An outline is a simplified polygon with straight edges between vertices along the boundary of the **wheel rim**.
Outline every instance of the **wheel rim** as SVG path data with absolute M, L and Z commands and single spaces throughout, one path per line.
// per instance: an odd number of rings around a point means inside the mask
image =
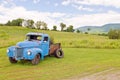
M 39 62 L 40 56 L 38 55 L 36 55 L 35 62 L 37 65 Z
M 58 51 L 58 56 L 62 56 L 62 55 L 61 51 Z
M 32 64 L 38 64 L 40 59 L 39 53 L 38 56 L 37 54 L 35 58 L 32 62 L 34 63 Z

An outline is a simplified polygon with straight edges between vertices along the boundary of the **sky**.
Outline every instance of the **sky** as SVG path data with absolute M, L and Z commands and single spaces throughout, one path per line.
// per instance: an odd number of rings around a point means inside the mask
M 49 28 L 51 29 L 53 26 L 54 25 L 60 26 L 58 25 L 62 22 L 66 24 L 67 26 L 72 25 L 76 28 L 82 26 L 99 26 L 110 23 L 120 23 L 120 0 L 0 0 L 0 23 L 5 23 L 9 20 L 17 19 L 18 18 L 22 18 L 27 20 L 28 19 L 32 19 L 36 22 L 37 21 L 43 21 L 47 23 Z

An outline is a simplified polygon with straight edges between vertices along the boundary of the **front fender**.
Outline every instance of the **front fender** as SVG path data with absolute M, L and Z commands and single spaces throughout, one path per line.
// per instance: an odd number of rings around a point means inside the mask
M 14 57 L 15 55 L 14 54 L 15 50 L 15 46 L 12 46 L 7 49 L 8 50 L 7 55 L 9 57 Z
M 30 60 L 33 60 L 37 54 L 40 54 L 41 59 L 44 59 L 43 51 L 41 49 L 37 48 L 33 48 L 25 50 L 25 53 L 28 53 L 29 50 L 31 54 L 30 55 L 26 54 L 24 55 L 25 57 L 26 58 Z

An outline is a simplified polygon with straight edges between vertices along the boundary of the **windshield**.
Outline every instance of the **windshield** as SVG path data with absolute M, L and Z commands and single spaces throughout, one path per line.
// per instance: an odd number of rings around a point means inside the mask
M 37 40 L 39 41 L 43 38 L 41 36 L 35 35 L 27 35 L 26 38 L 26 40 L 30 41 L 33 40 Z

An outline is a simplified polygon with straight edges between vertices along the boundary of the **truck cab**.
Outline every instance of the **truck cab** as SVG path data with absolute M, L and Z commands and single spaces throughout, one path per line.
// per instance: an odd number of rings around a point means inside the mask
M 38 64 L 40 60 L 43 60 L 45 56 L 50 55 L 54 55 L 58 58 L 62 58 L 63 56 L 63 52 L 60 46 L 60 43 L 55 44 L 51 44 L 50 38 L 48 34 L 41 33 L 37 33 L 31 32 L 26 34 L 26 38 L 25 41 L 19 42 L 14 46 L 9 47 L 7 50 L 7 54 L 9 58 L 9 61 L 12 63 L 17 63 L 18 60 L 28 60 L 32 62 L 32 64 Z
M 48 34 L 36 33 L 28 33 L 26 36 L 26 40 L 28 41 L 37 43 L 37 44 L 32 46 L 36 47 L 35 46 L 40 49 L 41 49 L 43 54 L 46 55 L 48 55 L 49 51 L 50 42 L 50 38 L 49 38 Z M 33 43 L 32 42 L 32 44 L 33 44 Z

